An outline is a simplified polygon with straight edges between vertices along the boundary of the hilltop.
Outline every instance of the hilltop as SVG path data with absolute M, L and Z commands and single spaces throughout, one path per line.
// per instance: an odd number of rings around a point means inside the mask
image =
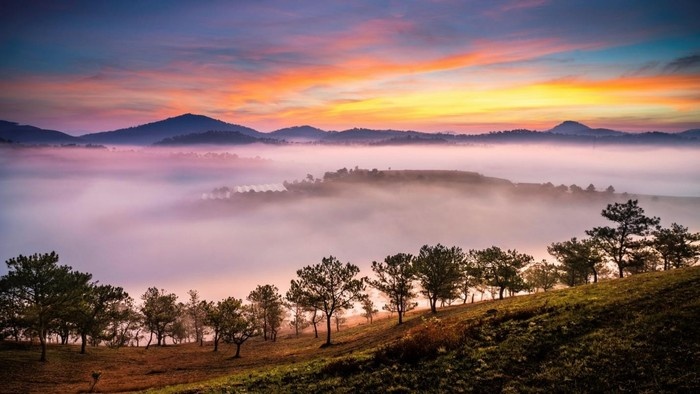
M 190 113 L 134 127 L 104 132 L 88 134 L 79 137 L 86 141 L 95 143 L 149 145 L 165 139 L 183 135 L 198 133 L 203 133 L 211 130 L 236 132 L 253 137 L 259 137 L 261 133 L 253 129 L 243 126 L 224 122 L 220 120 L 201 115 L 189 114 Z
M 36 362 L 36 348 L 27 351 L 23 346 L 5 342 L 0 353 L 0 377 L 7 392 L 73 392 L 88 389 L 92 370 L 103 370 L 103 377 L 96 387 L 98 391 L 132 391 L 153 388 L 152 392 L 177 393 L 234 392 L 617 392 L 692 392 L 700 388 L 700 326 L 696 323 L 700 312 L 700 266 L 686 269 L 644 274 L 579 287 L 505 299 L 443 308 L 435 316 L 424 311 L 412 312 L 402 326 L 387 318 L 347 328 L 334 335 L 335 345 L 320 350 L 321 340 L 306 332 L 299 339 L 290 334 L 276 342 L 253 340 L 243 346 L 242 359 L 233 359 L 231 349 L 213 353 L 210 346 L 201 347 L 191 344 L 145 350 L 141 348 L 94 348 L 86 355 L 79 355 L 73 346 L 50 347 L 50 364 Z M 179 383 L 186 385 L 164 387 Z
M 569 120 L 561 123 L 548 131 L 548 133 L 564 135 L 589 136 L 602 137 L 620 136 L 625 134 L 624 132 L 603 128 L 593 129 L 588 126 L 578 122 Z

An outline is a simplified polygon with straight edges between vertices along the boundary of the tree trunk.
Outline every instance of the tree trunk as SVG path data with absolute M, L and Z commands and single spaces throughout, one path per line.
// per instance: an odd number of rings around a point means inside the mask
M 213 340 L 214 342 L 214 350 L 212 351 L 216 352 L 218 351 L 219 337 L 219 336 L 218 332 L 215 332 Z
M 437 297 L 431 297 L 429 298 L 431 311 L 433 313 L 437 313 L 436 305 L 437 301 Z
M 267 316 L 267 312 L 268 311 L 264 310 L 263 323 L 263 333 L 264 341 L 267 341 L 268 339 L 268 327 Z
M 40 327 L 39 338 L 40 339 L 41 351 L 40 361 L 42 362 L 46 362 L 47 361 L 46 356 L 46 351 L 47 347 L 46 340 L 46 330 L 44 327 Z
M 81 333 L 81 349 L 80 354 L 85 354 L 86 350 L 87 336 L 85 333 Z
M 240 358 L 240 353 L 241 343 L 236 343 L 236 352 L 234 358 Z
M 149 340 L 146 346 L 146 350 L 148 350 L 153 338 L 153 332 L 151 332 L 150 335 Z
M 327 332 L 326 345 L 331 345 L 331 315 L 327 314 L 326 316 L 327 326 Z
M 504 296 L 504 292 L 505 288 L 504 287 L 500 287 L 499 290 L 499 300 L 503 300 Z
M 399 325 L 403 324 L 403 313 L 402 311 L 398 311 L 398 323 Z
M 317 320 L 316 321 L 317 317 L 318 310 L 315 309 L 313 314 L 312 317 L 312 321 L 314 328 L 315 339 L 316 338 L 318 338 L 318 334 L 317 325 L 318 321 Z
M 599 282 L 598 281 L 598 275 L 596 270 L 594 269 L 593 268 L 594 282 L 595 283 Z
M 623 268 L 621 264 L 618 264 L 619 274 L 619 278 L 623 278 Z

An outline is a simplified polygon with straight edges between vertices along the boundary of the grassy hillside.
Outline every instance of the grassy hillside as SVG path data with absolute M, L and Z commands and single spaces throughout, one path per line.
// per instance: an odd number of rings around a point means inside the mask
M 92 370 L 101 370 L 103 375 L 95 390 L 103 392 L 145 391 L 172 393 L 231 392 L 610 392 L 698 392 L 700 385 L 700 267 L 642 275 L 576 288 L 442 309 L 435 317 L 425 312 L 412 313 L 404 326 L 397 327 L 393 318 L 343 329 L 334 335 L 335 346 L 319 349 L 323 341 L 307 333 L 298 338 L 286 336 L 273 343 L 254 339 L 243 345 L 241 359 L 233 359 L 233 348 L 226 346 L 216 354 L 210 346 L 200 347 L 194 344 L 156 348 L 90 348 L 87 355 L 80 355 L 76 346 L 51 346 L 46 365 L 36 361 L 39 348 L 5 342 L 0 348 L 0 392 L 74 393 L 89 390 Z
M 338 358 L 314 361 L 306 364 L 271 369 L 260 374 L 242 375 L 173 392 L 281 392 L 544 392 L 696 392 L 700 387 L 700 267 L 689 269 L 641 275 L 587 286 L 475 305 L 454 307 L 441 311 L 436 318 L 426 315 L 412 320 L 413 327 L 399 339 L 382 345 L 375 351 L 366 351 Z

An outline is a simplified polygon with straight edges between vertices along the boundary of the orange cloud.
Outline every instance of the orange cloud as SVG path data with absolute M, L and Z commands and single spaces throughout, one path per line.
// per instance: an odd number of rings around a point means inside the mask
M 202 113 L 265 130 L 283 126 L 306 123 L 337 129 L 355 126 L 467 131 L 486 125 L 536 128 L 563 119 L 640 119 L 652 116 L 671 125 L 675 121 L 692 122 L 700 118 L 700 80 L 697 76 L 676 74 L 602 79 L 569 78 L 545 82 L 527 82 L 531 72 L 520 74 L 517 84 L 502 80 L 502 75 L 480 67 L 496 64 L 508 65 L 510 73 L 516 74 L 521 66 L 517 62 L 574 49 L 571 45 L 547 39 L 515 42 L 472 42 L 472 49 L 463 53 L 417 60 L 398 61 L 391 55 L 352 55 L 342 62 L 331 64 L 297 64 L 257 71 L 231 69 L 220 65 L 181 63 L 172 64 L 164 69 L 144 71 L 108 70 L 94 77 L 68 80 L 51 77 L 34 77 L 0 83 L 0 99 L 11 95 L 19 113 L 37 105 L 51 116 L 68 115 L 79 117 L 86 114 L 115 119 L 123 123 L 106 124 L 98 129 L 122 127 L 188 112 Z M 369 32 L 367 37 L 337 44 L 345 50 L 379 38 Z M 82 128 L 93 130 L 97 127 L 87 117 Z M 454 70 L 448 80 L 442 73 Z

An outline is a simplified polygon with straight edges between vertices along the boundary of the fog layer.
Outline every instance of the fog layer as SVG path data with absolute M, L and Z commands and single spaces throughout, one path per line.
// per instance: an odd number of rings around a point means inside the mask
M 456 245 L 466 249 L 495 245 L 531 253 L 538 259 L 547 258 L 547 244 L 585 235 L 584 230 L 606 223 L 599 214 L 607 203 L 639 195 L 683 196 L 700 197 L 700 155 L 693 149 L 594 147 L 586 148 L 529 146 L 463 147 L 400 147 L 251 146 L 208 154 L 204 152 L 181 154 L 162 150 L 122 151 L 76 149 L 7 149 L 0 151 L 0 260 L 37 252 L 58 251 L 62 263 L 92 274 L 99 281 L 124 287 L 136 299 L 151 285 L 185 296 L 188 289 L 197 289 L 208 300 L 228 296 L 245 297 L 257 284 L 272 283 L 284 291 L 298 268 L 318 262 L 330 254 L 360 266 L 364 275 L 370 275 L 370 262 L 398 252 L 416 253 L 422 244 Z M 390 188 L 359 184 L 332 195 L 266 199 L 241 205 L 235 201 L 202 201 L 201 195 L 219 187 L 281 183 L 354 166 L 371 169 L 439 169 L 472 171 L 517 182 L 594 185 L 601 190 L 612 184 L 621 195 L 600 195 L 587 199 L 546 198 L 538 194 L 487 192 L 474 193 L 442 184 L 408 184 Z M 649 215 L 661 216 L 663 226 L 676 221 L 700 232 L 700 198 L 656 198 L 641 196 L 640 203 Z M 0 274 L 8 271 L 3 263 Z

